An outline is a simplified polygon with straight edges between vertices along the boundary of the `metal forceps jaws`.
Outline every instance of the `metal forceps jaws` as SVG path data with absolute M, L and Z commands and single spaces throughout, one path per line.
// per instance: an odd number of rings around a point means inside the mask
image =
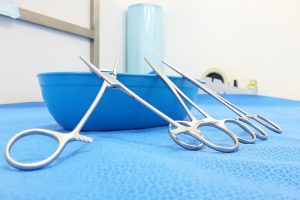
M 243 143 L 254 143 L 256 139 L 256 136 L 254 132 L 246 126 L 240 122 L 236 120 L 232 119 L 228 119 L 220 120 L 215 119 L 209 115 L 197 105 L 178 88 L 168 77 L 157 69 L 154 65 L 150 63 L 150 61 L 145 58 L 145 60 L 149 65 L 160 77 L 168 86 L 177 98 L 186 112 L 189 117 L 191 121 L 188 123 L 191 125 L 191 129 L 195 129 L 192 131 L 188 131 L 191 133 L 195 133 L 198 139 L 209 147 L 219 151 L 223 151 L 228 150 L 228 147 L 217 145 L 205 139 L 203 135 L 199 130 L 199 127 L 204 126 L 211 126 L 220 130 L 228 135 L 235 143 L 237 139 Z M 237 125 L 249 134 L 252 138 L 250 140 L 237 137 L 228 129 L 224 123 L 233 123 Z M 193 115 L 187 107 L 182 98 L 183 98 L 193 107 L 200 113 L 205 117 L 203 119 L 199 120 Z M 169 131 L 170 135 L 173 139 L 177 138 L 175 142 L 180 142 L 180 139 L 175 136 L 181 131 L 173 130 L 170 127 Z
M 164 64 L 179 74 L 183 77 L 187 79 L 208 94 L 216 99 L 231 110 L 239 116 L 236 119 L 250 126 L 256 130 L 256 134 L 257 138 L 264 140 L 268 139 L 268 134 L 262 129 L 258 126 L 249 120 L 251 120 L 251 119 L 257 122 L 270 130 L 271 130 L 276 133 L 282 133 L 282 129 L 275 123 L 273 122 L 269 119 L 261 115 L 257 114 L 258 115 L 250 114 L 243 110 L 216 93 L 195 79 L 180 70 L 164 61 L 160 61 Z

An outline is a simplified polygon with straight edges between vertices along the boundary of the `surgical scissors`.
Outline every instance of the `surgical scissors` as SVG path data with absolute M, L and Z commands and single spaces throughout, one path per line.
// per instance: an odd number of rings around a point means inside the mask
M 8 163 L 12 166 L 18 169 L 25 170 L 31 170 L 43 168 L 53 162 L 59 155 L 65 147 L 67 143 L 74 141 L 92 142 L 92 139 L 89 137 L 81 135 L 80 132 L 82 128 L 98 104 L 107 88 L 110 87 L 108 83 L 104 81 L 97 95 L 89 108 L 85 114 L 74 129 L 74 130 L 68 133 L 63 133 L 55 131 L 44 129 L 29 129 L 21 132 L 12 137 L 8 143 L 5 150 L 5 157 Z M 10 154 L 10 151 L 13 145 L 20 139 L 24 137 L 30 135 L 43 135 L 48 136 L 53 138 L 58 142 L 58 146 L 55 152 L 47 158 L 43 160 L 37 162 L 29 163 L 24 163 L 14 160 Z M 112 73 L 116 77 L 118 60 L 116 60 Z
M 269 119 L 259 114 L 255 115 L 254 114 L 250 114 L 247 112 L 238 107 L 224 98 L 217 94 L 213 91 L 201 83 L 185 73 L 173 66 L 164 61 L 160 61 L 164 64 L 179 74 L 183 77 L 187 79 L 207 93 L 216 99 L 231 110 L 238 115 L 237 120 L 241 121 L 249 125 L 253 128 L 257 130 L 259 132 L 256 132 L 257 138 L 263 139 L 264 140 L 268 138 L 268 134 L 263 130 L 259 127 L 251 122 L 250 119 L 252 119 L 259 123 L 270 130 L 271 130 L 277 133 L 282 133 L 282 129 L 275 123 L 273 122 Z
M 198 127 L 204 126 L 208 124 L 214 124 L 215 127 L 225 130 L 228 132 L 231 132 L 226 125 L 226 123 L 232 123 L 237 125 L 241 128 L 248 133 L 253 138 L 249 140 L 238 137 L 238 140 L 243 143 L 248 143 L 246 144 L 254 143 L 256 139 L 256 136 L 254 132 L 242 123 L 240 121 L 233 119 L 227 119 L 219 120 L 215 119 L 203 110 L 197 105 L 178 88 L 166 75 L 161 72 L 146 58 L 144 58 L 145 60 L 149 65 L 161 78 L 168 86 L 173 93 L 181 104 L 193 124 L 198 124 Z M 182 97 L 200 113 L 205 117 L 199 121 L 190 111 L 187 107 L 182 98 Z M 176 132 L 175 132 L 170 131 L 170 135 L 173 139 L 177 138 L 177 139 L 173 141 L 177 142 L 182 143 L 179 138 L 176 137 Z M 206 144 L 204 140 L 203 142 L 205 144 Z
M 151 110 L 164 119 L 170 123 L 169 128 L 169 132 L 171 136 L 174 141 L 180 146 L 189 150 L 198 150 L 203 148 L 203 144 L 209 147 L 218 151 L 225 152 L 232 152 L 237 150 L 239 142 L 237 137 L 230 131 L 223 126 L 211 121 L 203 122 L 206 126 L 211 126 L 217 128 L 225 133 L 231 138 L 233 142 L 233 146 L 223 146 L 215 144 L 205 139 L 198 129 L 199 125 L 198 120 L 188 121 L 179 120 L 175 120 L 171 118 L 157 109 L 137 95 L 119 81 L 118 81 L 116 77 L 108 74 L 105 74 L 97 69 L 94 65 L 89 62 L 85 60 L 84 62 L 89 66 L 92 71 L 93 71 L 101 78 L 109 84 L 111 88 L 117 89 L 121 91 L 130 96 Z M 196 144 L 191 144 L 181 141 L 176 137 L 172 137 L 173 136 L 181 133 L 189 135 L 200 143 Z M 189 112 L 186 113 L 190 114 Z

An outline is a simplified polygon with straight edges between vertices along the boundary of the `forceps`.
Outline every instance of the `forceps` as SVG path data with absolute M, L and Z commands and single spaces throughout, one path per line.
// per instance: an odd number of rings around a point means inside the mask
M 160 61 L 164 64 L 175 71 L 183 77 L 187 79 L 207 93 L 216 99 L 231 110 L 239 116 L 236 119 L 245 123 L 249 125 L 253 128 L 258 131 L 256 134 L 257 138 L 263 139 L 264 140 L 268 138 L 268 134 L 263 130 L 259 127 L 251 122 L 250 119 L 252 119 L 259 123 L 270 130 L 271 130 L 277 133 L 282 133 L 282 129 L 275 123 L 273 122 L 269 119 L 259 114 L 255 115 L 256 114 L 251 114 L 243 110 L 227 100 L 222 97 L 201 83 L 190 76 L 186 74 L 180 70 L 164 61 Z
M 207 126 L 211 126 L 217 128 L 222 131 L 226 133 L 232 140 L 234 144 L 231 146 L 223 146 L 215 144 L 205 139 L 198 129 L 199 126 L 198 119 L 196 124 L 195 121 L 191 121 L 175 120 L 171 118 L 157 109 L 137 95 L 119 81 L 115 78 L 117 77 L 107 74 L 105 74 L 97 69 L 94 65 L 89 62 L 85 60 L 84 61 L 90 68 L 93 71 L 101 78 L 109 84 L 111 88 L 117 89 L 121 91 L 130 96 L 145 106 L 170 123 L 168 130 L 173 140 L 180 146 L 189 150 L 198 150 L 202 148 L 204 144 L 209 147 L 218 151 L 225 152 L 232 152 L 237 150 L 239 142 L 237 137 L 230 131 L 221 125 L 215 123 L 210 121 L 208 122 L 203 122 Z M 190 144 L 182 141 L 176 137 L 172 137 L 175 135 L 180 134 L 180 133 L 189 135 L 200 143 L 196 144 Z
M 53 162 L 63 150 L 67 143 L 74 141 L 92 142 L 92 139 L 89 137 L 81 135 L 80 132 L 85 123 L 86 122 L 101 99 L 104 93 L 109 85 L 108 83 L 104 81 L 97 95 L 88 110 L 74 129 L 74 130 L 68 133 L 63 133 L 55 131 L 44 129 L 29 129 L 21 132 L 12 137 L 8 143 L 5 150 L 5 157 L 8 163 L 12 166 L 18 169 L 25 170 L 31 170 L 43 168 Z M 24 163 L 14 160 L 10 154 L 10 150 L 15 142 L 24 137 L 31 135 L 43 135 L 48 136 L 53 138 L 58 142 L 58 146 L 55 152 L 47 158 L 43 160 L 37 162 L 29 163 Z M 117 72 L 117 67 L 118 61 L 116 60 L 112 73 L 115 77 Z
M 197 105 L 178 88 L 168 77 L 157 69 L 148 59 L 144 58 L 145 60 L 149 65 L 161 78 L 168 86 L 170 89 L 174 94 L 186 112 L 191 121 L 191 123 L 199 125 L 197 126 L 199 127 L 204 126 L 208 124 L 213 124 L 216 128 L 220 128 L 225 131 L 228 132 L 232 132 L 226 127 L 226 123 L 232 123 L 237 125 L 249 134 L 249 135 L 253 138 L 249 140 L 238 137 L 238 140 L 243 143 L 248 143 L 246 144 L 254 143 L 256 139 L 256 134 L 250 129 L 242 123 L 240 121 L 233 119 L 227 119 L 219 120 L 215 119 L 203 110 Z M 182 97 L 200 113 L 205 117 L 199 121 L 191 112 L 187 107 L 182 98 Z M 171 130 L 170 134 L 171 138 L 177 143 L 177 142 L 182 143 L 179 138 L 175 135 L 179 133 L 173 132 Z M 202 143 L 206 144 L 205 142 Z

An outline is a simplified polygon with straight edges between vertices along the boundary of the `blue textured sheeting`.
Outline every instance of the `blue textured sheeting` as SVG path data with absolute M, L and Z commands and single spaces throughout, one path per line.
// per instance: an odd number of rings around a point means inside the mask
M 266 141 L 258 140 L 255 145 L 249 145 L 241 144 L 238 152 L 229 154 L 219 153 L 206 148 L 202 151 L 187 151 L 176 145 L 168 136 L 166 127 L 160 127 L 148 129 L 107 132 L 93 132 L 85 133 L 93 138 L 94 142 L 90 144 L 75 142 L 69 144 L 57 161 L 48 167 L 41 170 L 24 172 L 13 169 L 6 162 L 3 156 L 0 157 L 0 200 L 13 199 L 23 200 L 42 199 L 86 199 L 197 199 L 300 199 L 300 102 L 260 96 L 232 95 L 226 97 L 251 112 L 264 114 L 279 124 L 284 130 L 282 135 L 270 132 L 270 138 Z M 62 130 L 51 117 L 42 103 L 23 103 L 25 104 L 0 105 L 0 149 L 4 150 L 7 141 L 16 133 L 27 128 L 41 127 Z M 38 138 L 25 139 L 17 144 L 13 153 L 17 156 L 29 157 L 31 152 L 35 151 L 35 159 L 45 155 L 47 149 L 44 142 L 49 141 Z M 202 95 L 198 98 L 199 104 L 216 116 L 223 117 L 229 113 L 219 104 Z M 15 153 L 18 149 L 23 147 L 22 151 Z M 48 146 L 55 143 L 51 141 Z

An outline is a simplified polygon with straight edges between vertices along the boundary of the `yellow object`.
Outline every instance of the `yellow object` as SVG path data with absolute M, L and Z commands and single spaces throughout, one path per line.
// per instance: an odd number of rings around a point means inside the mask
M 251 80 L 248 84 L 247 87 L 249 88 L 253 88 L 257 87 L 257 82 L 255 80 Z
M 248 86 L 253 87 L 257 84 L 254 82 L 249 82 Z

